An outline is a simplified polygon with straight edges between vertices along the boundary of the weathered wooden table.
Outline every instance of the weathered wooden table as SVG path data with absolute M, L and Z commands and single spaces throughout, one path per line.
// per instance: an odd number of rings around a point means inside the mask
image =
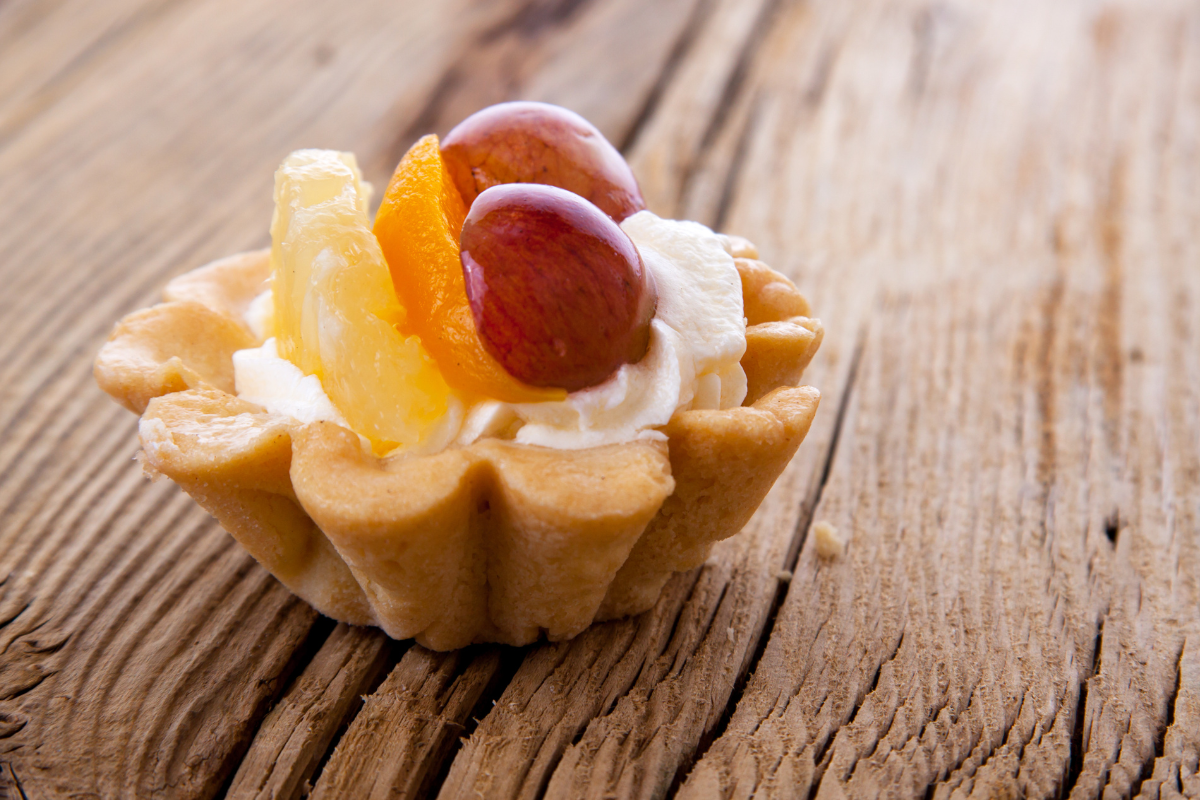
M 1200 797 L 1200 7 L 1189 1 L 504 0 L 391 3 L 323 0 L 0 0 L 0 655 L 0 797 L 545 797 Z M 808 378 L 825 396 L 810 438 L 745 531 L 719 548 L 703 569 L 676 578 L 652 613 L 591 629 L 571 643 L 438 654 L 324 620 L 280 586 L 171 483 L 148 484 L 135 461 L 135 419 L 100 394 L 89 373 L 95 351 L 118 316 L 154 301 L 166 279 L 205 260 L 266 243 L 273 167 L 294 147 L 354 149 L 378 186 L 417 134 L 445 130 L 476 107 L 515 96 L 563 103 L 591 118 L 629 155 L 652 209 L 747 236 L 810 296 L 829 333 Z M 848 541 L 843 558 L 818 559 L 809 527 L 827 519 Z

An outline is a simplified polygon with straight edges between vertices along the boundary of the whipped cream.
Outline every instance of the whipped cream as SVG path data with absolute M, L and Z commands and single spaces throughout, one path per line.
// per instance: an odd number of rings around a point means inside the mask
M 729 240 L 694 222 L 665 220 L 645 210 L 626 219 L 621 226 L 636 246 L 654 280 L 659 295 L 647 353 L 637 364 L 625 364 L 601 384 L 571 393 L 564 401 L 512 404 L 484 400 L 463 414 L 459 405 L 442 423 L 423 452 L 435 451 L 453 443 L 465 445 L 485 436 L 512 437 L 518 442 L 562 449 L 577 449 L 638 440 L 666 440 L 660 428 L 678 411 L 690 409 L 720 409 L 740 406 L 747 392 L 746 376 L 739 363 L 746 347 L 741 281 L 729 251 Z M 305 376 L 293 363 L 279 357 L 272 338 L 259 347 L 234 354 L 235 380 L 239 397 L 305 422 L 324 420 L 346 425 L 315 376 Z M 262 310 L 270 303 L 255 301 L 246 317 L 249 325 L 262 336 L 271 328 Z
M 267 339 L 261 347 L 236 351 L 233 355 L 236 388 L 238 397 L 264 407 L 267 411 L 290 416 L 304 423 L 328 421 L 350 428 L 326 394 L 318 377 L 314 375 L 306 375 L 292 362 L 279 356 L 275 338 Z M 247 317 L 256 310 L 253 304 Z
M 637 363 L 624 365 L 603 383 L 572 393 L 563 401 L 509 405 L 509 412 L 523 423 L 514 436 L 519 442 L 563 449 L 583 448 L 641 439 L 666 439 L 656 428 L 664 426 L 677 411 L 695 408 L 725 408 L 740 405 L 746 394 L 746 376 L 739 363 L 747 345 L 740 278 L 722 239 L 700 223 L 662 219 L 644 210 L 626 219 L 621 226 L 636 246 L 657 287 L 658 300 L 647 354 Z M 487 426 L 467 424 L 458 441 L 467 444 L 472 436 L 495 435 Z M 511 425 L 502 413 L 490 407 L 474 410 L 467 418 L 472 423 L 476 414 Z

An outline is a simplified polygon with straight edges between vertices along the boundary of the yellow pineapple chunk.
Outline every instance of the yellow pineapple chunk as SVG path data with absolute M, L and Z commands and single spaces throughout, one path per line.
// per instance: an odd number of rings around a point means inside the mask
M 443 446 L 461 415 L 461 404 L 416 336 L 405 336 L 397 330 L 406 315 L 396 296 L 389 269 L 367 218 L 368 191 L 352 154 L 323 150 L 299 150 L 287 158 L 276 173 L 276 207 L 271 229 L 275 334 L 280 355 L 319 379 L 327 395 L 355 431 L 369 439 L 377 454 L 401 447 L 418 450 Z

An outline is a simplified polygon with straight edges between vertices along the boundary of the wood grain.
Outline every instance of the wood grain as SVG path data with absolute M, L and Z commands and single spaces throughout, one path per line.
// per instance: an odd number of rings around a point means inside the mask
M 477 709 L 487 690 L 502 677 L 502 648 L 492 647 L 439 653 L 414 645 L 366 703 L 333 753 L 311 796 L 317 800 L 354 796 L 375 799 L 426 797 L 436 785 L 441 764 L 464 732 L 470 715 L 487 709 Z
M 1168 221 L 1179 171 L 1190 124 L 1176 93 L 1197 77 L 1177 32 L 1197 24 L 1170 14 L 1144 15 L 1128 6 L 1057 8 L 1033 31 L 1020 5 L 890 3 L 843 18 L 838 55 L 804 133 L 796 135 L 794 110 L 766 101 L 759 119 L 779 125 L 750 143 L 745 174 L 767 177 L 755 160 L 791 165 L 755 192 L 761 198 L 797 197 L 795 185 L 828 187 L 819 207 L 786 212 L 805 251 L 837 253 L 839 278 L 877 299 L 868 310 L 862 359 L 832 471 L 815 516 L 832 522 L 850 541 L 847 557 L 829 564 L 806 545 L 761 663 L 727 729 L 691 773 L 680 796 L 938 796 L 1129 796 L 1145 789 L 1152 770 L 1179 775 L 1162 744 L 1171 733 L 1195 741 L 1178 714 L 1182 638 L 1196 616 L 1196 519 L 1196 381 L 1186 352 L 1195 345 L 1196 279 L 1189 238 Z M 794 60 L 823 47 L 806 8 L 775 29 Z M 870 174 L 887 207 L 862 198 L 862 174 Z M 896 263 L 864 273 L 852 262 L 875 262 L 880 248 Z M 1000 96 L 1022 113 L 995 113 Z M 1039 69 L 1028 51 L 1047 54 Z M 795 144 L 780 152 L 785 130 Z M 826 138 L 834 119 L 842 136 Z
M 1200 280 L 1199 226 L 1200 12 L 1183 0 L 1064 2 L 760 0 L 503 0 L 418 4 L 187 0 L 0 2 L 0 275 L 0 577 L 0 796 L 293 797 L 303 796 L 688 797 L 1200 797 Z M 116 317 L 154 300 L 167 278 L 213 257 L 264 244 L 272 170 L 286 151 L 306 145 L 353 149 L 377 186 L 418 134 L 444 131 L 480 105 L 515 97 L 556 101 L 584 113 L 627 152 L 652 209 L 751 237 L 768 263 L 795 278 L 827 325 L 826 343 L 807 376 L 825 395 L 810 437 L 747 528 L 695 572 L 675 578 L 651 613 L 594 627 L 570 643 L 437 654 L 318 621 L 171 485 L 145 483 L 135 462 L 134 420 L 98 393 L 88 371 L 94 351 Z M 841 558 L 821 558 L 807 535 L 813 521 L 831 522 L 848 544 Z
M 381 631 L 339 624 L 320 649 L 262 722 L 226 793 L 226 798 L 283 798 L 299 796 L 327 755 L 336 737 L 360 711 L 364 696 L 372 692 L 386 668 L 390 652 L 396 646 Z

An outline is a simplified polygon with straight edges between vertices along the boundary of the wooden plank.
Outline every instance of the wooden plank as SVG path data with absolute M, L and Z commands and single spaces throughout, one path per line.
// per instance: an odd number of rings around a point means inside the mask
M 316 800 L 354 796 L 373 799 L 426 797 L 437 784 L 440 766 L 465 729 L 465 724 L 493 684 L 502 678 L 502 648 L 466 649 L 439 654 L 414 644 L 376 692 L 372 693 L 336 749 L 310 795 Z
M 396 646 L 382 631 L 339 624 L 324 642 L 320 650 L 265 718 L 240 765 L 225 796 L 245 800 L 273 798 L 279 800 L 301 796 L 316 770 L 327 754 L 338 732 L 346 727 L 362 707 L 363 696 L 370 693 L 385 671 L 390 653 Z
M 571 642 L 532 648 L 500 697 L 468 739 L 452 765 L 439 797 L 450 798 L 479 794 L 490 797 L 540 797 L 559 762 L 563 752 L 593 718 L 607 712 L 628 692 L 648 663 L 671 662 L 672 628 L 702 629 L 702 620 L 696 619 L 697 609 L 685 612 L 683 606 L 695 588 L 696 574 L 673 577 L 656 608 L 636 618 L 594 626 Z
M 823 287 L 877 296 L 832 473 L 815 516 L 832 522 L 849 541 L 845 557 L 828 562 L 807 542 L 767 648 L 728 727 L 688 776 L 679 796 L 1126 796 L 1149 790 L 1152 766 L 1171 789 L 1195 773 L 1194 718 L 1181 723 L 1184 636 L 1197 622 L 1200 373 L 1193 357 L 1200 316 L 1193 236 L 1195 160 L 1189 158 L 1196 80 L 1195 9 L 1171 3 L 1038 6 L 959 2 L 860 5 L 851 19 L 836 2 L 800 7 L 777 27 L 784 66 L 813 53 L 837 53 L 815 107 L 799 110 L 775 99 L 806 94 L 805 78 L 776 72 L 778 95 L 765 98 L 733 208 L 732 224 L 773 217 L 794 222 L 767 226 L 802 250 L 838 258 L 813 295 L 821 308 Z

